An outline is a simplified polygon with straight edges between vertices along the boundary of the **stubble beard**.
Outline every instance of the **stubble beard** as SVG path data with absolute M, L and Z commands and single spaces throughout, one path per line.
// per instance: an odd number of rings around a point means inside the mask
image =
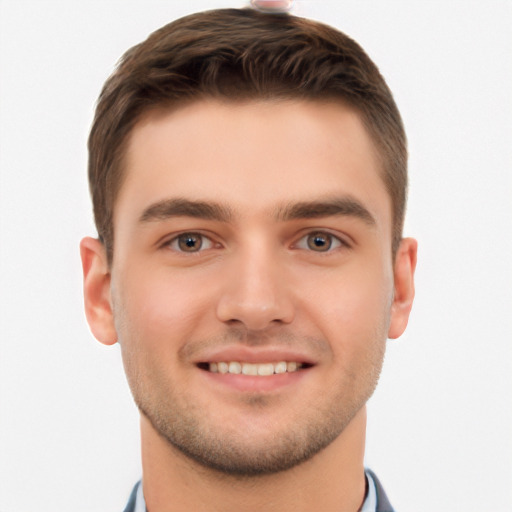
M 142 376 L 140 371 L 130 372 L 127 366 L 127 375 L 135 402 L 141 413 L 147 418 L 154 429 L 167 443 L 188 459 L 203 467 L 227 476 L 243 478 L 269 475 L 288 470 L 310 459 L 325 448 L 339 436 L 372 394 L 378 382 L 384 356 L 384 344 L 379 339 L 366 353 L 366 360 L 362 372 L 347 372 L 339 388 L 333 391 L 326 390 L 326 395 L 318 400 L 314 407 L 310 405 L 297 412 L 286 426 L 251 439 L 227 425 L 219 426 L 210 420 L 208 413 L 177 392 L 170 385 L 152 386 L 151 393 L 143 383 L 147 379 L 131 378 L 137 375 Z M 247 396 L 243 406 L 262 411 L 269 407 L 275 407 L 271 398 L 263 395 Z
M 340 433 L 352 418 L 331 418 L 319 425 L 309 422 L 301 427 L 294 425 L 261 439 L 249 441 L 237 433 L 228 429 L 221 431 L 212 429 L 210 425 L 206 425 L 200 411 L 191 411 L 176 413 L 170 416 L 167 411 L 149 409 L 139 401 L 138 406 L 139 410 L 149 421 L 157 433 L 168 443 L 186 457 L 206 468 L 232 477 L 253 477 L 267 475 L 285 471 L 306 461 L 329 445 Z M 253 399 L 256 408 L 266 408 L 265 399 Z

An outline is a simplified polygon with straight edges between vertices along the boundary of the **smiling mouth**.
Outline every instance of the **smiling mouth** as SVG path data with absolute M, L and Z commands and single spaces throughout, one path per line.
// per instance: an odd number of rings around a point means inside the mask
M 212 373 L 227 374 L 234 374 L 252 376 L 269 376 L 277 374 L 292 373 L 311 367 L 311 364 L 291 361 L 289 362 L 283 361 L 272 363 L 253 363 L 233 361 L 227 362 L 211 362 L 199 363 L 197 366 L 201 369 Z

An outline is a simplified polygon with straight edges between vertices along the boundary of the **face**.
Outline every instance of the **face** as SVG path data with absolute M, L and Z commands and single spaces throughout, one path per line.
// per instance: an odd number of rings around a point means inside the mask
M 102 326 L 111 321 L 121 347 L 126 373 L 135 401 L 154 429 L 174 447 L 201 464 L 229 474 L 252 475 L 285 470 L 313 456 L 339 436 L 372 394 L 378 380 L 388 333 L 397 334 L 405 325 L 396 310 L 397 291 L 391 251 L 391 203 L 382 181 L 374 147 L 356 112 L 340 104 L 292 101 L 280 102 L 221 103 L 213 101 L 201 101 L 172 112 L 152 112 L 133 129 L 126 157 L 126 175 L 114 208 L 114 259 L 108 273 L 108 300 L 113 312 L 105 315 Z

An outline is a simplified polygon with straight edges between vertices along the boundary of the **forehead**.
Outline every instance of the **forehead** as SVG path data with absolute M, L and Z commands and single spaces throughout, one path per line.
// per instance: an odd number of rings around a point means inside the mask
M 353 195 L 385 223 L 390 223 L 390 201 L 381 177 L 381 170 L 376 150 L 357 111 L 339 102 L 301 101 L 297 100 L 255 101 L 242 103 L 201 100 L 171 111 L 162 109 L 150 112 L 135 126 L 128 141 L 125 163 L 125 176 L 114 210 L 114 225 L 121 209 L 123 217 L 140 214 L 149 204 L 174 197 L 228 204 L 232 210 L 246 216 L 267 211 L 291 202 L 309 201 L 324 196 Z

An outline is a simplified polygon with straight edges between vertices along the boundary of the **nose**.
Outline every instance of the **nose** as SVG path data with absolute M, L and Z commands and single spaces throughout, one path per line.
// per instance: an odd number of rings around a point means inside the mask
M 288 324 L 292 322 L 295 314 L 293 299 L 289 291 L 290 287 L 286 277 L 286 270 L 277 256 L 260 248 L 239 255 L 235 261 L 231 260 L 229 264 L 229 270 L 222 277 L 222 291 L 217 306 L 217 316 L 220 321 L 232 324 L 242 324 L 247 329 L 253 331 L 260 331 L 277 324 Z

